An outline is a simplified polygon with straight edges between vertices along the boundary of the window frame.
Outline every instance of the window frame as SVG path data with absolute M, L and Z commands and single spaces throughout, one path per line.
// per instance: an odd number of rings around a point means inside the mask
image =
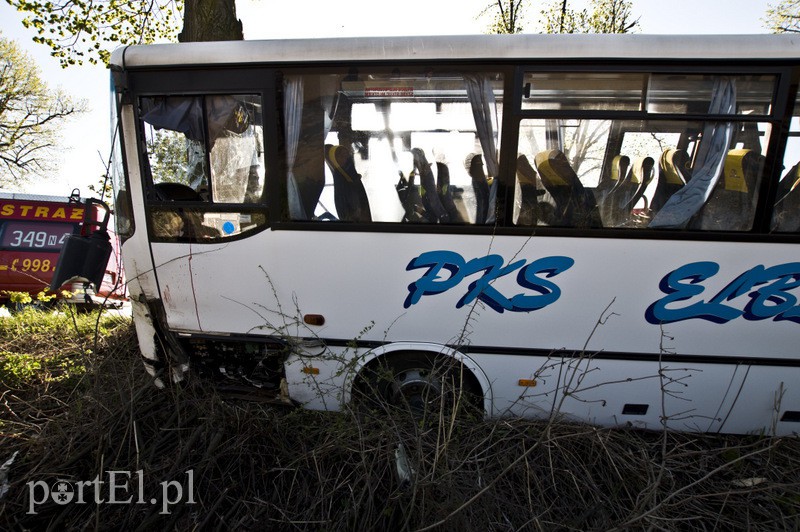
M 541 236 L 724 241 L 800 242 L 800 234 L 770 232 L 772 208 L 783 163 L 783 156 L 800 76 L 800 64 L 787 60 L 715 60 L 677 61 L 609 60 L 600 65 L 584 59 L 557 62 L 513 60 L 479 61 L 401 61 L 410 68 L 432 67 L 438 70 L 496 72 L 503 75 L 502 120 L 498 154 L 500 169 L 498 183 L 496 224 L 491 226 L 470 225 L 408 224 L 388 222 L 334 224 L 292 220 L 282 214 L 287 211 L 285 186 L 286 166 L 279 148 L 284 141 L 281 100 L 277 86 L 278 72 L 315 73 L 345 69 L 349 64 L 331 61 L 303 64 L 266 63 L 249 66 L 214 67 L 188 66 L 165 74 L 158 68 L 138 68 L 127 71 L 132 97 L 178 94 L 222 94 L 245 93 L 261 95 L 264 112 L 265 186 L 267 190 L 267 203 L 252 210 L 266 213 L 267 221 L 264 227 L 228 239 L 246 238 L 264 229 L 280 230 L 351 231 L 451 234 L 483 234 Z M 633 229 L 533 227 L 518 227 L 513 224 L 515 163 L 520 123 L 522 119 L 565 116 L 561 111 L 521 110 L 523 78 L 526 72 L 560 72 L 610 72 L 755 75 L 770 74 L 777 76 L 771 115 L 734 115 L 737 122 L 769 122 L 772 128 L 757 201 L 753 228 L 747 232 L 670 230 L 642 228 Z M 681 120 L 730 120 L 732 115 L 667 114 L 626 111 L 569 110 L 569 118 Z M 391 69 L 395 63 L 384 61 L 353 61 L 360 68 Z M 215 204 L 208 211 L 231 212 L 230 205 Z M 145 165 L 140 161 L 144 187 L 149 178 L 145 178 Z M 237 204 L 237 211 L 244 212 L 251 209 L 242 204 Z M 150 199 L 145 204 L 149 225 Z M 138 129 L 140 122 L 137 108 L 134 113 Z
M 158 69 L 132 73 L 129 77 L 139 156 L 139 164 L 148 235 L 150 242 L 169 242 L 210 244 L 240 240 L 268 229 L 272 226 L 271 212 L 274 207 L 274 192 L 270 185 L 276 158 L 274 142 L 276 135 L 267 129 L 273 129 L 277 116 L 271 102 L 275 102 L 274 82 L 274 70 L 265 68 L 235 67 L 215 69 L 185 67 L 164 76 Z M 139 102 L 141 98 L 171 96 L 204 97 L 221 95 L 248 95 L 260 98 L 262 107 L 262 141 L 264 149 L 264 189 L 262 194 L 267 200 L 260 203 L 221 203 L 201 201 L 165 201 L 154 198 L 154 183 L 145 142 L 144 122 L 141 117 Z M 223 235 L 213 238 L 195 238 L 187 235 L 171 237 L 158 236 L 153 223 L 154 213 L 185 210 L 209 213 L 222 213 L 264 216 L 264 223 L 254 229 L 230 235 Z
M 407 70 L 416 73 L 427 70 L 436 72 L 458 74 L 479 74 L 492 73 L 502 75 L 502 103 L 498 106 L 500 118 L 499 122 L 498 149 L 499 174 L 502 175 L 503 162 L 502 157 L 506 123 L 505 114 L 509 109 L 509 92 L 516 74 L 516 66 L 500 61 L 490 62 L 410 61 L 382 62 L 325 63 L 318 65 L 275 65 L 277 88 L 287 76 L 306 76 L 343 75 L 357 69 L 359 73 L 380 74 L 394 74 L 398 69 Z M 291 219 L 289 215 L 288 202 L 285 191 L 287 174 L 285 152 L 281 151 L 279 155 L 280 161 L 280 184 L 272 183 L 273 188 L 281 190 L 280 198 L 283 203 L 274 212 L 281 213 L 281 217 L 273 218 L 273 225 L 275 229 L 384 231 L 389 232 L 409 232 L 408 226 L 415 226 L 414 231 L 441 233 L 492 233 L 495 228 L 494 224 L 478 224 L 471 222 L 459 224 L 411 223 L 399 221 L 346 222 L 342 223 L 312 220 Z M 277 132 L 279 136 L 278 146 L 286 146 L 282 119 Z M 502 180 L 498 178 L 498 188 L 496 206 L 499 212 L 499 199 L 501 194 Z M 281 115 L 284 106 L 283 99 L 279 97 L 275 106 Z M 275 89 L 282 95 L 282 89 Z
M 681 240 L 735 240 L 746 241 L 765 240 L 767 235 L 777 241 L 800 241 L 800 235 L 783 234 L 777 235 L 769 231 L 773 203 L 778 180 L 775 169 L 781 167 L 793 101 L 792 87 L 797 88 L 800 65 L 782 61 L 609 61 L 601 66 L 582 60 L 573 62 L 547 63 L 520 63 L 517 67 L 515 113 L 506 115 L 507 120 L 513 120 L 513 125 L 504 125 L 505 130 L 519 131 L 522 120 L 564 118 L 569 119 L 667 121 L 749 122 L 770 124 L 771 130 L 755 208 L 753 225 L 749 231 L 723 231 L 641 228 L 630 229 L 597 227 L 581 228 L 534 226 L 537 235 L 642 238 L 667 238 Z M 638 111 L 624 110 L 535 110 L 522 108 L 525 75 L 529 72 L 541 73 L 609 73 L 705 75 L 773 75 L 776 79 L 773 91 L 771 113 L 767 115 L 745 114 L 724 115 L 693 113 L 650 113 L 644 108 Z M 513 227 L 513 183 L 506 203 L 511 207 L 505 218 L 506 228 Z

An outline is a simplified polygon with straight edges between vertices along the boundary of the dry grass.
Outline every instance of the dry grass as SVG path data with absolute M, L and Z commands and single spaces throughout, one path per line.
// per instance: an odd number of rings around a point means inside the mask
M 132 328 L 126 321 L 101 321 L 90 315 L 53 322 L 25 315 L 0 322 L 0 387 L 0 464 L 18 453 L 9 471 L 8 493 L 0 500 L 0 529 L 69 530 L 73 529 L 176 530 L 499 530 L 724 529 L 768 530 L 800 528 L 800 440 L 607 430 L 578 425 L 512 420 L 485 422 L 457 420 L 440 423 L 413 423 L 404 414 L 385 409 L 375 415 L 347 412 L 332 414 L 275 407 L 252 401 L 229 400 L 217 394 L 207 381 L 195 380 L 161 392 L 150 385 L 138 360 Z M 29 515 L 28 482 L 89 481 L 110 471 L 140 471 L 147 500 L 144 504 L 41 504 Z M 187 471 L 192 471 L 194 504 L 177 503 L 162 515 L 161 482 L 182 481 L 188 490 Z M 12 354 L 28 354 L 40 364 L 8 363 Z M 414 470 L 409 479 L 398 474 L 398 455 Z M 135 503 L 137 475 L 130 480 Z M 109 500 L 106 485 L 100 498 Z M 118 501 L 132 495 L 120 491 Z

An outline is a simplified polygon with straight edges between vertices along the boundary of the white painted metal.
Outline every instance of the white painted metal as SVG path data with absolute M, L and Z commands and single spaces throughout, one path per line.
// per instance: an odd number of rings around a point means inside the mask
M 704 293 L 670 306 L 677 309 L 710 299 L 740 274 L 760 264 L 769 266 L 791 262 L 796 257 L 793 247 L 785 245 L 573 238 L 533 238 L 416 234 L 289 231 L 266 231 L 244 240 L 223 244 L 191 245 L 153 243 L 153 252 L 170 327 L 176 331 L 216 334 L 275 334 L 296 337 L 395 343 L 408 350 L 412 339 L 420 350 L 432 351 L 429 344 L 494 347 L 498 350 L 467 355 L 488 398 L 487 411 L 494 415 L 543 415 L 555 408 L 569 417 L 609 425 L 630 423 L 657 429 L 665 415 L 671 427 L 686 430 L 764 431 L 790 434 L 792 427 L 752 425 L 777 415 L 776 398 L 783 382 L 783 404 L 800 404 L 798 368 L 741 367 L 707 363 L 604 360 L 604 352 L 635 356 L 677 353 L 710 357 L 797 358 L 797 323 L 790 321 L 749 321 L 741 316 L 721 325 L 705 319 L 690 319 L 661 326 L 644 319 L 648 306 L 666 296 L 658 284 L 671 271 L 690 262 L 709 261 L 721 263 L 720 272 L 703 282 Z M 568 256 L 576 261 L 573 267 L 548 279 L 560 289 L 561 296 L 549 306 L 530 312 L 498 312 L 480 302 L 457 309 L 456 304 L 479 275 L 471 276 L 442 294 L 427 296 L 408 308 L 402 307 L 411 286 L 425 271 L 405 268 L 420 253 L 440 249 L 454 251 L 468 260 L 490 254 L 530 262 L 548 256 Z M 311 358 L 315 367 L 328 368 L 315 378 L 299 373 L 299 358 L 289 364 L 290 396 L 316 407 L 330 408 L 347 399 L 346 366 Z M 511 275 L 498 279 L 493 288 L 510 297 L 527 291 Z M 627 419 L 619 414 L 626 403 L 650 404 L 649 415 Z M 553 351 L 551 357 L 501 354 L 507 348 Z M 325 315 L 325 326 L 315 327 L 301 323 L 306 313 Z M 751 299 L 752 290 L 725 303 L 733 308 L 744 308 Z M 535 378 L 540 387 L 525 390 L 516 383 L 523 378 Z M 580 382 L 567 378 L 578 367 L 587 373 Z M 372 354 L 363 349 L 356 354 L 369 358 Z M 565 401 L 562 391 L 575 388 Z M 333 359 L 342 353 L 333 348 Z

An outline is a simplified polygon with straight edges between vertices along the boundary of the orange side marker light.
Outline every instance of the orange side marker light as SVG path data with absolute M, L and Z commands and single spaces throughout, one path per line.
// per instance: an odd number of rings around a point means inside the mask
M 325 319 L 323 315 L 319 314 L 304 314 L 303 319 L 305 324 L 319 326 L 324 325 Z

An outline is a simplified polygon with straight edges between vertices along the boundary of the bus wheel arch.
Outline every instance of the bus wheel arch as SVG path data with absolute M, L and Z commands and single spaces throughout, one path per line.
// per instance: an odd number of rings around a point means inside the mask
M 485 374 L 473 360 L 454 349 L 432 344 L 391 344 L 369 352 L 353 372 L 349 388 L 349 402 L 355 405 L 362 400 L 372 398 L 381 399 L 391 406 L 405 405 L 416 411 L 423 409 L 423 403 L 438 399 L 444 393 L 448 395 L 447 400 L 456 401 L 467 400 L 469 406 L 482 416 L 488 411 L 490 388 Z

